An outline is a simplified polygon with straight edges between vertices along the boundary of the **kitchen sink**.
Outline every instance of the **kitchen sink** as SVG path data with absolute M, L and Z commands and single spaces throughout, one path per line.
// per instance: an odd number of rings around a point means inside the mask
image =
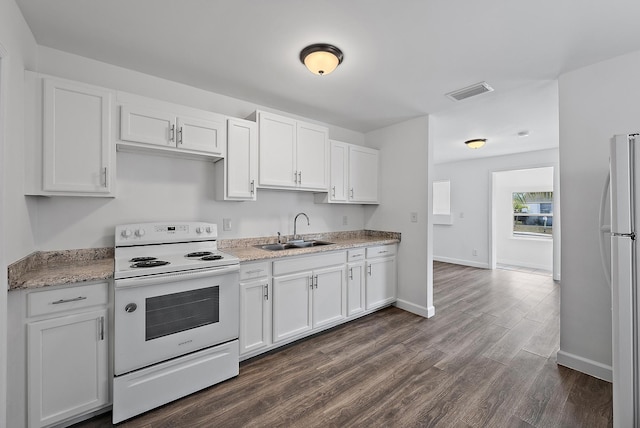
M 310 241 L 298 240 L 290 241 L 286 243 L 282 244 L 276 243 L 272 244 L 260 245 L 256 245 L 257 248 L 263 249 L 269 251 L 279 251 L 291 249 L 305 248 L 319 246 L 329 245 L 334 244 L 330 242 L 314 240 Z

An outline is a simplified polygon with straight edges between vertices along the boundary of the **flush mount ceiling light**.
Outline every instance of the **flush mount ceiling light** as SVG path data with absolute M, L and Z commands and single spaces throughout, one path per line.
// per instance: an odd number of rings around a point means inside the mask
M 471 139 L 473 140 L 469 140 L 465 141 L 465 144 L 470 148 L 474 149 L 478 149 L 484 146 L 487 140 L 485 139 Z
M 343 61 L 343 54 L 341 50 L 333 45 L 325 44 L 314 44 L 304 48 L 300 53 L 300 60 L 312 73 L 323 76 L 330 73 Z

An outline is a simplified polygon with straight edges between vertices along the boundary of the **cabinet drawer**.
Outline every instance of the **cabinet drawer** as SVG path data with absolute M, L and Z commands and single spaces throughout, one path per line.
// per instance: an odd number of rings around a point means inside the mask
M 346 253 L 344 252 L 338 252 L 320 255 L 315 255 L 273 262 L 273 276 L 282 275 L 291 273 L 311 270 L 345 263 Z
M 358 248 L 360 249 L 349 250 L 347 254 L 347 261 L 350 262 L 355 262 L 359 261 L 364 260 L 365 256 L 366 253 L 365 248 Z
M 366 258 L 385 257 L 392 256 L 396 254 L 396 245 L 383 245 L 381 246 L 370 247 L 366 249 Z
M 240 281 L 245 280 L 264 277 L 268 276 L 268 262 L 262 262 L 258 263 L 240 264 Z
M 108 301 L 108 283 L 104 282 L 96 284 L 35 292 L 28 294 L 27 299 L 28 316 L 30 317 L 43 315 L 70 310 L 74 310 L 97 305 L 106 305 Z

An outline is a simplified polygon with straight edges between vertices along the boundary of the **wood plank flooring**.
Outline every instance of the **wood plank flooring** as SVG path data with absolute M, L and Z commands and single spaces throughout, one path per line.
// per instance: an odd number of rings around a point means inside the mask
M 554 360 L 559 344 L 559 286 L 547 276 L 506 270 L 484 270 L 435 262 L 434 267 L 434 298 L 437 315 L 428 320 L 395 308 L 389 308 L 274 352 L 242 363 L 239 376 L 122 423 L 123 427 L 430 427 L 612 427 L 612 389 L 609 383 L 557 365 Z M 108 413 L 76 425 L 83 428 L 111 427 Z

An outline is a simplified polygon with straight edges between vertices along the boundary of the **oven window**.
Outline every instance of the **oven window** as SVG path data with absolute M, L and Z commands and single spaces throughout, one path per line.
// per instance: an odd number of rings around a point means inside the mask
M 206 325 L 219 322 L 219 286 L 206 288 L 148 298 L 146 300 L 146 337 L 147 341 Z

